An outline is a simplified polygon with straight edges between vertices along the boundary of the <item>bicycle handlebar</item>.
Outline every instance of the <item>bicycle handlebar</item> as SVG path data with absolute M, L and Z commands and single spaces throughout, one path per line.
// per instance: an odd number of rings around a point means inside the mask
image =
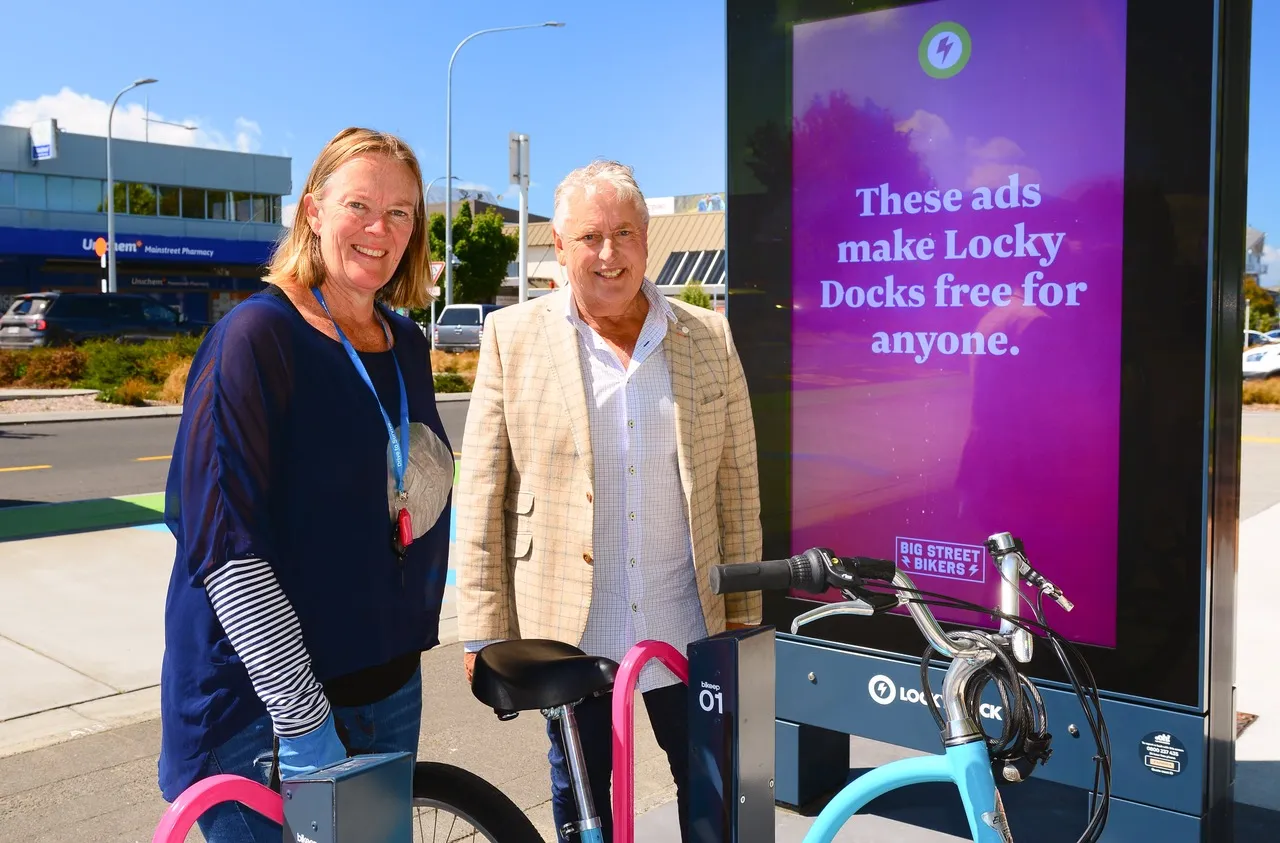
M 894 561 L 864 557 L 839 557 L 827 548 L 812 548 L 788 559 L 714 566 L 709 574 L 712 591 L 717 594 L 764 590 L 780 591 L 795 589 L 819 595 L 830 588 L 839 589 L 848 600 L 826 605 L 798 615 L 791 624 L 793 635 L 801 627 L 821 618 L 839 614 L 872 615 L 905 605 L 914 621 L 934 649 L 948 657 L 972 657 L 977 651 L 959 645 L 948 636 L 927 605 L 912 597 L 917 590 L 909 575 L 898 569 Z M 1031 567 L 1025 556 L 1021 542 L 1008 533 L 997 533 L 985 542 L 994 564 L 1001 574 L 1001 613 L 1016 618 L 1019 612 L 1019 580 L 1024 581 L 1051 597 L 1069 612 L 1073 607 L 1060 590 Z M 1002 618 L 1000 634 L 1009 637 L 1015 658 L 1022 663 L 1030 662 L 1033 638 L 1028 631 Z M 895 593 L 873 592 L 865 588 L 865 580 L 879 580 L 893 584 Z

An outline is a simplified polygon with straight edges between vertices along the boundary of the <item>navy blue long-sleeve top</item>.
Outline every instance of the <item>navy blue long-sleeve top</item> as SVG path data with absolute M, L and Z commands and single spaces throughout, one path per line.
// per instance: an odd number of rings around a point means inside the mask
M 171 801 L 198 778 L 210 752 L 267 711 L 251 686 L 248 673 L 212 610 L 204 578 L 231 559 L 267 559 L 298 620 L 314 674 L 322 684 L 403 661 L 436 645 L 448 560 L 450 504 L 426 533 L 411 544 L 402 560 L 394 553 L 387 495 L 388 431 L 372 395 L 339 342 L 312 328 L 278 288 L 271 287 L 243 301 L 210 330 L 192 362 L 167 485 L 165 520 L 178 545 L 165 610 L 165 646 L 161 678 L 162 743 L 158 771 L 163 796 Z M 423 423 L 448 445 L 435 402 L 429 344 L 416 324 L 382 307 L 392 331 L 395 352 L 359 353 L 390 419 L 400 419 L 396 358 L 405 380 L 411 421 Z

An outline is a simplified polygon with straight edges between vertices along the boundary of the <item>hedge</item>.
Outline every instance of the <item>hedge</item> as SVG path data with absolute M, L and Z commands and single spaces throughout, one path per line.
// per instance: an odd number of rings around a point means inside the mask
M 201 339 L 184 337 L 136 344 L 122 344 L 111 341 L 93 341 L 75 347 L 41 348 L 26 350 L 0 350 L 0 387 L 35 388 L 79 388 L 99 390 L 99 400 L 126 405 L 140 406 L 150 402 L 177 404 L 182 402 L 188 369 Z M 440 393 L 469 392 L 474 378 L 474 360 L 465 355 L 456 355 L 447 360 L 440 357 L 434 378 L 436 391 Z

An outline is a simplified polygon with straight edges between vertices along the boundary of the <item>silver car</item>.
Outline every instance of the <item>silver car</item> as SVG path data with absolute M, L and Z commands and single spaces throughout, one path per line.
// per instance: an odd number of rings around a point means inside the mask
M 435 324 L 433 344 L 436 349 L 448 351 L 478 350 L 481 345 L 484 319 L 492 312 L 498 309 L 500 305 L 480 304 L 454 304 L 448 306 L 442 311 Z

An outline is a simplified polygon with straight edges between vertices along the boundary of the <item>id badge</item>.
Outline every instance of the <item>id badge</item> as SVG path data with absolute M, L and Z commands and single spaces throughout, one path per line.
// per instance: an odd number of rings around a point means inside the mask
M 454 473 L 454 461 L 452 452 L 438 436 L 422 422 L 412 422 L 409 427 L 409 440 L 405 470 L 403 495 L 397 493 L 394 469 L 394 453 L 389 441 L 387 448 L 388 485 L 388 513 L 398 541 L 405 546 L 413 540 L 419 538 L 435 525 L 443 511 L 452 490 Z

